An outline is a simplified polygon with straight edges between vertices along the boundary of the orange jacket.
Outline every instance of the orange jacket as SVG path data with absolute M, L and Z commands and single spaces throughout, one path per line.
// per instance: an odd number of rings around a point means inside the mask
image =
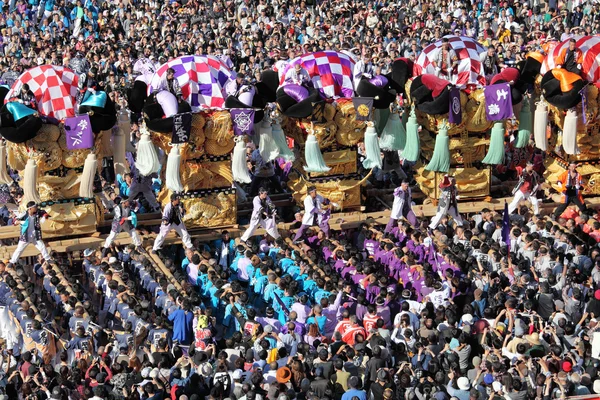
M 568 49 L 566 48 L 561 50 L 559 55 L 556 59 L 555 61 L 555 65 L 561 65 L 564 69 L 564 65 L 566 58 L 567 51 Z M 578 64 L 583 64 L 583 55 L 581 50 L 577 49 L 575 49 L 575 63 Z
M 578 172 L 573 182 L 569 182 L 569 170 L 565 171 L 559 176 L 558 180 L 562 185 L 560 190 L 562 193 L 562 199 L 563 203 L 567 201 L 567 195 L 566 193 L 567 189 L 567 185 L 570 184 L 570 186 L 575 186 L 575 191 L 576 195 L 581 202 L 583 202 L 583 199 L 581 191 L 579 188 L 583 186 L 583 180 L 581 174 Z

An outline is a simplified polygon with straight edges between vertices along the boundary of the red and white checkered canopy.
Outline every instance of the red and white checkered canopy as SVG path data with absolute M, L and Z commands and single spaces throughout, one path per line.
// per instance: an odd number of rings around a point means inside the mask
M 596 36 L 575 36 L 576 43 L 576 47 L 583 52 L 583 62 L 581 68 L 583 78 L 592 83 L 600 82 L 600 37 Z M 560 55 L 561 51 L 569 47 L 569 39 L 566 39 L 558 44 L 547 54 L 543 63 L 542 64 L 540 73 L 543 75 L 548 71 L 556 67 L 555 59 Z
M 458 75 L 455 84 L 458 86 L 465 86 L 469 84 L 481 85 L 485 85 L 485 76 L 480 58 L 481 53 L 485 52 L 485 48 L 480 44 L 471 38 L 462 36 L 448 35 L 444 37 L 449 40 L 449 44 L 456 54 L 459 60 L 458 71 Z M 425 48 L 418 57 L 414 65 L 414 75 L 427 74 L 435 74 L 435 69 L 433 64 L 443 44 L 442 40 L 438 40 Z
M 76 97 L 78 93 L 78 76 L 71 69 L 60 66 L 46 65 L 42 65 L 30 69 L 21 74 L 15 82 L 5 98 L 5 102 L 9 102 L 13 98 L 18 96 L 24 84 L 28 84 L 30 89 L 33 93 L 37 102 L 38 110 L 41 114 L 61 120 L 75 116 L 76 111 L 75 109 Z

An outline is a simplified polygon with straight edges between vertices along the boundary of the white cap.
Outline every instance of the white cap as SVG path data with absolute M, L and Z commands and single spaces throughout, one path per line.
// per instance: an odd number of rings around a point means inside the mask
M 241 369 L 237 369 L 233 372 L 232 377 L 234 380 L 241 379 L 242 377 L 242 371 Z

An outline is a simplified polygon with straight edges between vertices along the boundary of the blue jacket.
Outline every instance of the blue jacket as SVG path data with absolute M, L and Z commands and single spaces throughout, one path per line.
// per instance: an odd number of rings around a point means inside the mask
M 169 321 L 173 322 L 173 333 L 172 340 L 177 341 L 184 345 L 190 345 L 194 336 L 193 329 L 193 323 L 194 315 L 192 311 L 186 311 L 178 309 L 171 313 L 168 317 Z

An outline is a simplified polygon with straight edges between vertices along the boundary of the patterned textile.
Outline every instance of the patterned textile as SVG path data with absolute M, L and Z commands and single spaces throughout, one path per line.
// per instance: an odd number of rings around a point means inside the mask
M 182 56 L 171 60 L 159 67 L 156 73 L 154 74 L 148 87 L 148 95 L 158 90 L 163 86 L 163 82 L 166 78 L 166 72 L 169 68 L 173 68 L 175 72 L 174 76 L 177 80 L 181 88 L 183 99 L 189 103 L 193 111 L 197 111 L 204 108 L 223 108 L 226 96 L 224 88 L 228 80 L 235 79 L 236 75 L 227 67 L 225 63 L 215 56 L 194 55 L 192 56 Z
M 481 85 L 485 85 L 485 76 L 482 63 L 480 61 L 480 54 L 484 52 L 485 48 L 473 39 L 467 37 L 451 35 L 444 36 L 449 40 L 450 48 L 454 50 L 459 60 L 458 69 L 458 74 L 455 85 L 463 87 L 469 84 Z M 438 40 L 425 48 L 417 59 L 414 65 L 414 77 L 423 74 L 435 74 L 435 69 L 432 63 L 436 60 L 438 53 L 442 46 L 442 40 Z
M 321 52 L 308 53 L 294 59 L 284 66 L 283 70 L 278 71 L 280 79 L 280 86 L 284 85 L 285 76 L 288 70 L 297 64 L 301 64 L 303 68 L 307 71 L 312 81 L 315 88 L 318 89 L 322 97 L 333 97 L 352 98 L 354 94 L 354 89 L 352 79 L 355 62 L 351 57 L 344 53 L 332 51 L 319 51 Z
M 38 110 L 41 114 L 61 120 L 66 118 L 75 116 L 75 109 L 76 99 L 78 92 L 78 83 L 79 77 L 70 69 L 60 66 L 45 65 L 32 68 L 21 74 L 8 93 L 5 99 L 5 104 L 11 99 L 19 96 L 23 84 L 28 84 L 36 99 Z

